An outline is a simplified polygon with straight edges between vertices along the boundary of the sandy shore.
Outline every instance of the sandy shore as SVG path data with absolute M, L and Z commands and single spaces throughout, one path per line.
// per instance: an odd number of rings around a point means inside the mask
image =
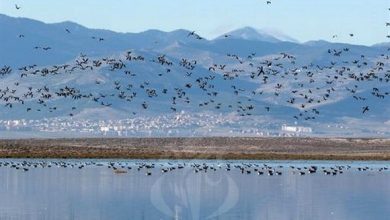
M 99 138 L 77 139 L 38 139 L 0 140 L 0 158 L 128 158 L 151 159 L 175 158 L 188 159 L 297 159 L 336 160 L 390 160 L 390 139 L 324 138 L 262 138 L 250 137 L 246 138 L 240 137 L 210 137 L 206 138 Z

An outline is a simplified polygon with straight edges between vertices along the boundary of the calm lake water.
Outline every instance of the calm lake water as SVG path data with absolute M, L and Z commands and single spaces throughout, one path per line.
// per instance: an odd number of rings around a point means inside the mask
M 197 161 L 185 160 L 173 161 L 97 160 L 26 160 L 5 160 L 0 160 L 0 219 L 58 219 L 180 219 L 306 219 L 311 220 L 354 219 L 390 219 L 390 164 L 386 162 L 308 161 Z

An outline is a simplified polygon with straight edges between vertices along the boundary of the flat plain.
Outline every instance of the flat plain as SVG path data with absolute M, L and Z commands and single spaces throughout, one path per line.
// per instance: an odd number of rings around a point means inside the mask
M 284 160 L 390 160 L 390 139 L 364 138 L 292 138 L 278 137 L 272 138 L 250 137 L 210 137 L 184 138 L 97 138 L 75 139 L 0 139 L 0 158 L 105 158 L 160 159 L 241 159 Z

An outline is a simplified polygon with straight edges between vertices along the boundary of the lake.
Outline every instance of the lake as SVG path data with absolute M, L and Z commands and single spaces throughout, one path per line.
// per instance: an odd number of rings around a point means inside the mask
M 58 219 L 177 219 L 306 219 L 311 220 L 354 219 L 387 219 L 390 214 L 390 163 L 369 161 L 362 162 L 342 161 L 221 161 L 199 160 L 76 160 L 0 159 L 0 219 Z

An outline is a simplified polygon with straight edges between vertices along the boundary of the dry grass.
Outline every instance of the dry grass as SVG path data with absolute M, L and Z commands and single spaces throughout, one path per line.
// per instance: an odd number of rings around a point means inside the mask
M 390 139 L 374 139 L 328 138 L 258 138 L 250 137 L 246 138 L 238 137 L 211 137 L 209 138 L 113 138 L 69 139 L 34 139 L 0 140 L 0 157 L 5 158 L 127 158 L 150 159 L 252 159 L 307 160 L 311 159 L 320 160 L 390 160 Z

